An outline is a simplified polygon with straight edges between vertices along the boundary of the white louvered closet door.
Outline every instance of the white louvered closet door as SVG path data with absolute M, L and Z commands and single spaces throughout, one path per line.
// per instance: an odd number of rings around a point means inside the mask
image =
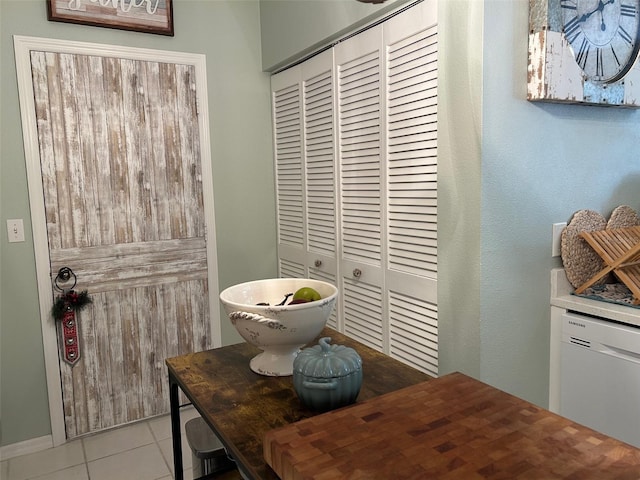
M 336 176 L 334 94 L 333 51 L 329 50 L 303 63 L 301 69 L 303 100 L 303 126 L 306 202 L 307 262 L 309 278 L 326 281 L 338 286 L 337 269 L 337 247 L 339 240 L 337 233 L 337 185 Z M 338 328 L 338 308 L 335 308 L 327 324 L 334 328 Z
M 338 141 L 340 182 L 339 189 L 341 219 L 340 228 L 342 242 L 340 252 L 341 291 L 343 298 L 341 314 L 345 333 L 379 350 L 385 349 L 384 307 L 383 248 L 384 230 L 383 197 L 384 173 L 382 163 L 384 150 L 382 129 L 384 125 L 382 102 L 383 72 L 382 26 L 378 26 L 357 35 L 335 46 L 337 89 Z
M 294 277 L 301 278 L 306 276 L 306 250 L 305 207 L 303 161 L 302 88 L 300 82 L 300 69 L 289 69 L 271 78 L 273 125 L 277 207 L 279 273 L 281 277 Z
M 337 272 L 336 249 L 338 241 L 336 219 L 336 200 L 337 194 L 336 179 L 334 101 L 333 54 L 331 50 L 318 55 L 301 65 L 289 69 L 272 77 L 272 93 L 273 99 L 278 219 L 279 272 L 281 277 L 306 277 L 326 281 L 337 285 Z M 327 324 L 337 329 L 337 307 Z
M 438 81 L 437 58 L 438 54 L 436 2 L 426 2 L 410 9 L 410 14 L 400 15 L 384 23 L 384 37 L 386 56 L 387 121 L 386 125 L 387 217 L 387 268 L 385 273 L 389 328 L 389 354 L 433 375 L 438 375 L 437 272 L 437 91 Z
M 437 0 L 425 0 L 379 25 L 340 42 L 330 50 L 272 77 L 278 216 L 279 271 L 281 276 L 311 277 L 337 284 L 341 295 L 329 325 L 368 345 L 433 375 L 438 374 L 437 262 Z

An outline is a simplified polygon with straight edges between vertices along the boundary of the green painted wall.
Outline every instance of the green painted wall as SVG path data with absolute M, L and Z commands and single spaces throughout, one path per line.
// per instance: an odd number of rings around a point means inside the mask
M 258 0 L 177 0 L 174 5 L 175 37 L 170 37 L 51 22 L 46 20 L 46 3 L 41 0 L 0 0 L 0 123 L 0 228 L 0 381 L 0 445 L 4 446 L 50 434 L 50 428 L 39 309 L 38 305 L 25 164 L 20 121 L 12 35 L 25 35 L 206 54 L 210 120 L 220 289 L 243 281 L 276 276 L 275 203 L 270 116 L 269 78 L 261 69 L 259 6 Z M 7 243 L 6 219 L 24 218 L 26 243 Z M 222 316 L 224 343 L 234 343 L 240 339 L 226 317 Z

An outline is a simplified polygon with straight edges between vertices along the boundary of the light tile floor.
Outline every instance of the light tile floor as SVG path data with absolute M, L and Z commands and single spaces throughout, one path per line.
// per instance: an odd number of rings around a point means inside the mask
M 0 480 L 173 480 L 173 461 L 170 419 L 168 415 L 69 441 L 61 446 L 35 453 L 12 458 L 1 462 L 0 468 Z M 184 432 L 184 423 L 199 415 L 193 407 L 182 407 L 181 412 L 183 464 L 185 480 L 193 479 L 192 456 Z

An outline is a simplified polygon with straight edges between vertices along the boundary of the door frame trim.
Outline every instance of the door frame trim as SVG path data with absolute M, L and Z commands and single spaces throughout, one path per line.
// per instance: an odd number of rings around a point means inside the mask
M 36 274 L 42 334 L 53 447 L 66 443 L 66 439 L 56 327 L 50 316 L 53 300 L 43 187 L 41 174 L 39 146 L 31 70 L 30 51 L 38 51 L 109 57 L 190 65 L 195 67 L 197 87 L 197 103 L 205 108 L 199 108 L 198 119 L 200 134 L 203 199 L 206 222 L 206 236 L 208 267 L 209 304 L 213 347 L 221 347 L 221 326 L 218 299 L 219 292 L 214 209 L 213 182 L 206 69 L 206 56 L 201 54 L 156 50 L 141 48 L 13 35 L 14 46 L 29 196 L 36 268 Z

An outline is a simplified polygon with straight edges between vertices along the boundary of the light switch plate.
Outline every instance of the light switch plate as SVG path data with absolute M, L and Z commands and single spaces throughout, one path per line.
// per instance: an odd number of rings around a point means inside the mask
M 563 230 L 567 224 L 565 221 L 560 223 L 554 223 L 552 227 L 552 257 L 557 257 L 561 255 L 561 235 Z
M 19 242 L 25 242 L 24 232 L 23 219 L 7 219 L 7 224 L 8 240 L 10 243 Z

